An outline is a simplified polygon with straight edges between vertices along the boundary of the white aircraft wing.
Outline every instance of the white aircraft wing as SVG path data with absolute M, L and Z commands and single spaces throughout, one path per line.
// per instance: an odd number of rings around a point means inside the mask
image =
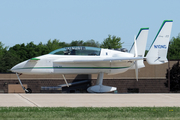
M 63 60 L 62 58 L 60 59 L 55 60 L 52 62 L 68 63 L 72 63 L 71 62 L 75 63 L 84 62 L 94 62 L 109 61 L 131 61 L 138 60 L 142 60 L 145 58 L 143 57 L 125 57 L 121 58 L 117 57 L 99 57 L 93 58 L 95 57 L 91 57 L 89 58 L 81 58 L 67 59 L 64 58 Z

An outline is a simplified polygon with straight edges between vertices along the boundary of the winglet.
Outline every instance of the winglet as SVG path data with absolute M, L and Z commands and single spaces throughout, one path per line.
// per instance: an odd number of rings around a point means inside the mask
M 137 54 L 136 57 L 144 57 L 145 51 L 147 40 L 149 29 L 150 28 L 141 28 L 138 33 L 135 39 L 136 39 L 136 44 L 135 46 L 135 41 L 133 44 L 130 50 L 130 53 L 134 55 Z M 143 60 L 138 60 L 136 64 L 138 64 L 138 68 L 146 67 L 145 66 L 143 62 Z M 136 69 L 136 66 L 134 65 L 130 68 L 132 69 Z M 136 47 L 137 49 L 134 48 Z
M 164 20 L 156 36 L 155 37 L 154 41 L 152 43 L 148 53 L 146 57 L 147 58 L 147 62 L 150 64 L 162 64 L 167 62 L 167 57 L 166 59 L 168 49 L 170 36 L 172 27 L 173 20 Z
M 142 56 L 143 58 L 144 56 L 146 45 L 147 40 L 149 29 L 150 28 L 141 28 L 138 33 L 135 39 L 137 40 L 137 46 L 141 46 L 136 48 L 138 48 L 138 54 Z M 130 50 L 130 53 L 134 54 L 134 48 L 132 48 L 136 46 L 134 46 L 134 42 Z

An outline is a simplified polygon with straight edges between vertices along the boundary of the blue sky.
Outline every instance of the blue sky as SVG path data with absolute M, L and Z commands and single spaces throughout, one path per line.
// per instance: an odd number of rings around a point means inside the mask
M 173 20 L 173 25 L 172 30 L 171 37 L 177 37 L 180 32 L 180 18 L 179 11 L 180 1 L 178 0 L 114 0 L 0 0 L 0 41 L 7 46 L 11 47 L 17 44 L 28 43 L 32 41 L 36 44 L 39 44 L 40 42 L 45 43 L 50 39 L 57 39 L 64 42 L 69 43 L 73 40 L 88 40 L 93 39 L 102 43 L 104 39 L 108 37 L 108 34 L 118 36 L 116 37 L 121 37 L 121 41 L 124 42 L 123 47 L 130 49 L 133 42 L 134 36 L 138 34 L 139 29 L 143 27 L 149 27 L 149 32 L 147 46 L 148 50 L 161 25 L 164 20 Z

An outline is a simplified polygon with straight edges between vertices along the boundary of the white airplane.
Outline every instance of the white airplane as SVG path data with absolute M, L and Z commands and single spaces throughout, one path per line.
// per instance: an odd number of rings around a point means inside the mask
M 138 69 L 144 67 L 143 59 L 146 59 L 148 63 L 153 65 L 156 64 L 162 64 L 168 62 L 167 57 L 166 59 L 167 53 L 173 20 L 165 20 L 159 30 L 154 40 L 146 57 L 144 57 L 149 28 L 141 28 L 137 36 L 135 37 L 133 46 L 131 48 L 130 52 L 123 52 L 116 50 L 107 49 L 91 47 L 81 46 L 67 47 L 56 50 L 48 54 L 33 58 L 20 63 L 14 66 L 10 71 L 15 72 L 22 87 L 27 94 L 32 92 L 30 88 L 24 88 L 21 81 L 19 77 L 22 74 L 62 74 L 62 75 L 68 87 L 69 86 L 63 74 L 98 74 L 96 85 L 92 86 L 87 89 L 88 92 L 95 93 L 111 92 L 116 90 L 116 87 L 106 86 L 103 85 L 103 77 L 104 73 L 109 75 L 122 73 L 130 69 L 135 69 L 136 78 L 138 81 Z

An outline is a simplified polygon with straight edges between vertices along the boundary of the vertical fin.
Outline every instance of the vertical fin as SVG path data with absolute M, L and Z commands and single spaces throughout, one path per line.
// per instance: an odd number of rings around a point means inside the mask
M 146 46 L 147 40 L 149 29 L 150 28 L 141 28 L 138 33 L 136 37 L 136 41 L 137 51 L 137 57 L 144 57 Z M 138 64 L 137 67 L 140 68 L 145 67 L 144 62 L 143 64 L 143 60 L 138 60 L 137 63 Z M 135 50 L 134 46 L 135 48 L 135 44 L 134 42 L 130 50 L 130 53 L 135 54 Z M 131 69 L 135 69 L 135 65 L 131 67 Z
M 154 40 L 152 44 L 146 57 L 148 63 L 151 64 L 162 64 L 167 62 L 167 57 L 166 59 L 168 49 L 170 36 L 172 27 L 173 20 L 164 20 Z
M 138 33 L 136 37 L 137 50 L 139 58 L 140 56 L 143 57 L 144 57 L 145 51 L 147 40 L 149 29 L 150 28 L 141 28 Z M 135 48 L 134 42 L 130 50 L 130 53 L 134 54 L 135 53 L 134 49 L 135 51 L 134 46 Z

